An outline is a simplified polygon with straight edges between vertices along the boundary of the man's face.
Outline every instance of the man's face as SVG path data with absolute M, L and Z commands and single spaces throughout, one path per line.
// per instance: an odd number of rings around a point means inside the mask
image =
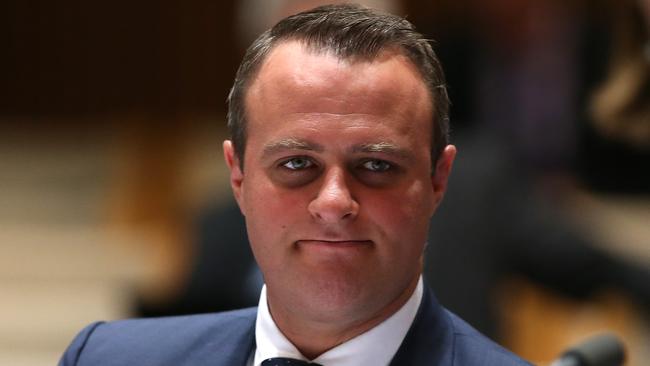
M 386 51 L 373 61 L 345 61 L 328 54 L 318 54 L 305 50 L 300 43 L 292 41 L 277 45 L 268 56 L 247 94 L 246 101 L 248 138 L 242 172 L 229 140 L 224 143 L 225 156 L 231 169 L 231 181 L 236 198 L 245 217 L 251 246 L 265 278 L 270 306 L 325 322 L 347 318 L 351 321 L 380 315 L 383 310 L 413 289 L 419 277 L 429 221 L 442 196 L 455 150 L 451 146 L 446 149 L 437 166 L 436 174 L 431 174 L 432 107 L 429 94 L 414 65 L 398 52 Z

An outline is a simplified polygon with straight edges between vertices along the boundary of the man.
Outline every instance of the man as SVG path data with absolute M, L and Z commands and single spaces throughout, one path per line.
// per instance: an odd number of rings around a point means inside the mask
M 440 306 L 420 278 L 429 220 L 442 199 L 456 150 L 448 144 L 447 97 L 441 68 L 427 41 L 405 20 L 352 5 L 322 7 L 284 19 L 252 44 L 242 62 L 229 98 L 229 125 L 233 139 L 223 143 L 234 195 L 245 218 L 250 243 L 265 280 L 258 308 L 219 314 L 92 324 L 80 333 L 64 355 L 60 365 L 302 365 L 308 361 L 324 366 L 383 365 L 522 365 L 527 363 L 497 346 Z

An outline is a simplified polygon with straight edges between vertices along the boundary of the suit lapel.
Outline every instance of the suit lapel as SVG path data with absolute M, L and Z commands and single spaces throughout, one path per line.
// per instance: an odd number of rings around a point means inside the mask
M 453 357 L 453 329 L 447 316 L 430 289 L 425 285 L 425 289 L 422 300 L 415 319 L 404 340 L 390 364 L 391 366 L 412 365 L 416 366 L 421 365 L 437 365 L 441 366 L 452 365 Z
M 214 357 L 210 359 L 214 361 L 206 363 L 206 366 L 246 366 L 250 355 L 253 350 L 255 343 L 254 333 L 255 327 L 256 311 L 252 315 L 244 317 L 232 327 L 218 329 L 220 334 L 214 336 L 212 348 Z

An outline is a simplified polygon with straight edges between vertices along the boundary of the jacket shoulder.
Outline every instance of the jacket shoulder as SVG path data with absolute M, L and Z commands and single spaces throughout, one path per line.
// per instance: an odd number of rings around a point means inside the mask
M 445 310 L 453 326 L 454 346 L 454 364 L 459 366 L 464 365 L 501 366 L 514 366 L 531 365 L 531 364 L 486 337 L 457 316 L 449 311 Z
M 215 358 L 230 362 L 243 365 L 253 346 L 256 308 L 219 313 L 143 319 L 134 319 L 93 323 L 82 330 L 72 342 L 61 359 L 59 366 L 86 365 L 104 365 L 108 366 L 129 365 L 190 365 L 219 364 Z

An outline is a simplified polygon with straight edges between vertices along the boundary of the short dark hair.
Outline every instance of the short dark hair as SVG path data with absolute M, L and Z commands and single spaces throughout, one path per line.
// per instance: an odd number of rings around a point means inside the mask
M 237 72 L 234 83 L 228 97 L 228 111 L 227 118 L 232 142 L 242 168 L 247 137 L 245 102 L 246 93 L 266 57 L 275 46 L 284 41 L 294 40 L 302 42 L 307 48 L 320 52 L 330 52 L 342 59 L 352 59 L 371 60 L 378 56 L 381 51 L 394 47 L 403 52 L 418 69 L 431 94 L 433 110 L 433 127 L 431 152 L 432 172 L 435 172 L 435 164 L 444 147 L 449 143 L 449 101 L 442 67 L 428 40 L 418 33 L 410 22 L 398 16 L 383 13 L 357 5 L 346 4 L 321 6 L 286 18 L 259 36 L 247 50 Z

